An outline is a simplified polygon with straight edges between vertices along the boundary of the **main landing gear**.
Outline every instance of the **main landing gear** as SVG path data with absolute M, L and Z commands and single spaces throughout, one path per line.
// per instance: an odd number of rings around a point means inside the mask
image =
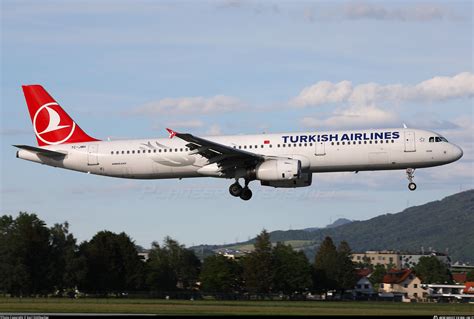
M 410 191 L 412 191 L 416 190 L 417 186 L 414 182 L 413 183 L 415 169 L 409 168 L 406 169 L 407 178 L 409 181 L 408 187 Z
M 245 181 L 245 185 L 243 188 L 239 183 L 237 178 L 235 184 L 230 185 L 229 190 L 230 194 L 235 197 L 239 197 L 243 200 L 247 201 L 247 200 L 251 199 L 252 195 L 252 191 L 248 188 L 248 185 L 250 181 L 246 179 Z

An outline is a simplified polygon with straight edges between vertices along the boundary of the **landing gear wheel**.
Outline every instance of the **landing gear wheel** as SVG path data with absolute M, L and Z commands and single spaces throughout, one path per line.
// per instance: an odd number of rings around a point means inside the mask
M 230 194 L 235 197 L 239 197 L 241 195 L 243 187 L 238 183 L 237 182 L 231 185 L 230 184 L 229 190 Z
M 414 179 L 414 175 L 415 169 L 409 168 L 406 169 L 407 178 L 409 182 L 408 187 L 410 191 L 414 191 L 417 187 L 413 180 Z
M 242 188 L 242 190 L 240 194 L 240 197 L 241 199 L 246 201 L 251 199 L 252 195 L 252 191 L 247 187 L 243 187 L 245 188 Z

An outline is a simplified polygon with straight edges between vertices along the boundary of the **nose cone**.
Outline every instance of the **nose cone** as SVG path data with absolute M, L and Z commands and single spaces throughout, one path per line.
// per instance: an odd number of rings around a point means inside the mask
M 453 144 L 453 161 L 456 161 L 460 159 L 463 155 L 463 150 L 458 146 Z

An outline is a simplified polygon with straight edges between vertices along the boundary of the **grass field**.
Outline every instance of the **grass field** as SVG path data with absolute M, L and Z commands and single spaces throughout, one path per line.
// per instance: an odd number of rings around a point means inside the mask
M 417 303 L 411 304 L 396 302 L 330 302 L 312 301 L 296 302 L 274 301 L 189 301 L 145 299 L 79 299 L 75 300 L 65 299 L 38 299 L 26 298 L 22 299 L 14 298 L 0 298 L 0 313 L 14 312 L 19 313 L 29 312 L 38 313 L 116 313 L 167 314 L 178 315 L 182 314 L 213 315 L 431 315 L 474 315 L 474 304 L 425 304 Z

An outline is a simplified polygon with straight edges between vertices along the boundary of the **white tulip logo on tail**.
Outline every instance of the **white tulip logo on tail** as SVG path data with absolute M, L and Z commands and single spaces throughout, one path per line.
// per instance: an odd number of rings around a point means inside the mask
M 66 114 L 62 119 L 58 111 L 65 114 L 65 112 L 61 110 L 58 104 L 54 102 L 43 104 L 36 112 L 33 119 L 33 125 L 36 136 L 43 142 L 50 145 L 57 145 L 65 142 L 73 135 L 76 125 Z M 58 110 L 54 109 L 57 105 Z

